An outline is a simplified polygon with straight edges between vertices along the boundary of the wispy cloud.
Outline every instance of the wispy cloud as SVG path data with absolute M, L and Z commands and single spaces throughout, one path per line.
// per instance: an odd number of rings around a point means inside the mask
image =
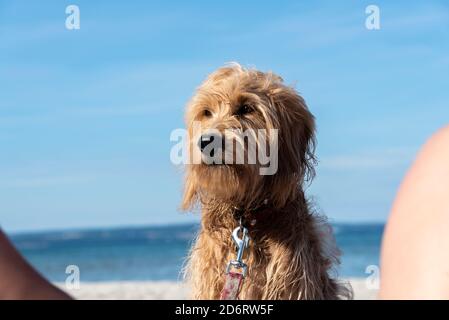
M 387 148 L 389 149 L 377 150 L 367 150 L 351 154 L 344 154 L 323 157 L 320 162 L 320 167 L 327 169 L 341 170 L 358 169 L 381 169 L 403 167 L 410 164 L 416 154 L 417 149 L 409 148 Z
M 72 109 L 65 112 L 68 115 L 80 116 L 91 117 L 97 117 L 109 116 L 113 117 L 130 116 L 138 116 L 153 115 L 158 108 L 155 108 L 151 106 L 124 106 L 122 107 L 104 107 L 82 108 Z
M 10 126 L 14 127 L 19 126 L 38 124 L 38 125 L 47 124 L 54 122 L 60 123 L 61 120 L 70 120 L 71 123 L 75 119 L 98 118 L 131 117 L 151 116 L 158 113 L 165 106 L 158 104 L 153 104 L 146 106 L 113 106 L 91 107 L 69 108 L 65 108 L 58 110 L 49 110 L 45 108 L 34 114 L 6 115 L 0 115 L 0 125 L 5 127 Z
M 4 24 L 0 24 L 0 33 L 2 40 L 0 43 L 0 49 L 4 50 L 8 50 L 12 47 L 16 47 L 22 45 L 31 46 L 40 42 L 60 37 L 62 35 L 67 31 L 64 26 L 64 20 L 61 20 L 61 24 L 52 23 L 48 23 L 36 25 L 18 26 L 17 25 L 9 26 Z
M 449 9 L 446 7 L 442 7 L 435 5 L 426 5 L 414 9 L 410 15 L 410 11 L 402 9 L 400 12 L 394 12 L 394 14 L 388 14 L 387 12 L 384 21 L 384 25 L 386 29 L 390 29 L 398 31 L 405 31 L 408 29 L 422 29 L 434 27 L 449 23 Z
M 93 181 L 95 178 L 94 176 L 82 175 L 69 175 L 65 176 L 45 176 L 23 177 L 9 179 L 0 181 L 0 188 L 38 188 L 55 187 L 71 185 L 85 184 Z

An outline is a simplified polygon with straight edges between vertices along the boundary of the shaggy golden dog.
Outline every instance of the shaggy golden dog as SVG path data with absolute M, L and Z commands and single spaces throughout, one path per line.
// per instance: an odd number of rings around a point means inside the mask
M 232 231 L 240 225 L 248 229 L 249 244 L 243 258 L 248 267 L 239 295 L 239 299 L 336 299 L 350 296 L 350 290 L 332 278 L 333 266 L 338 263 L 338 255 L 331 229 L 323 218 L 313 213 L 311 207 L 304 194 L 304 183 L 314 176 L 315 159 L 314 154 L 314 117 L 309 111 L 303 99 L 277 75 L 244 68 L 237 64 L 231 64 L 212 73 L 201 85 L 187 106 L 186 123 L 189 134 L 190 156 L 199 150 L 204 161 L 204 150 L 213 139 L 210 132 L 222 133 L 225 141 L 236 137 L 236 144 L 243 143 L 245 156 L 249 154 L 249 139 L 238 140 L 236 132 L 264 130 L 277 133 L 253 139 L 257 147 L 270 142 L 269 152 L 277 152 L 277 165 L 275 174 L 261 174 L 262 165 L 258 158 L 254 163 L 239 163 L 233 164 L 201 161 L 187 165 L 185 187 L 182 208 L 186 210 L 197 207 L 201 208 L 201 228 L 186 265 L 185 274 L 192 288 L 194 299 L 219 299 L 225 283 L 225 273 L 228 262 L 235 259 L 236 247 L 231 236 Z M 208 153 L 207 157 L 230 154 L 236 156 L 235 150 L 227 150 L 228 144 L 220 143 L 220 149 Z M 198 135 L 194 130 L 199 123 L 201 127 Z M 271 144 L 274 136 L 276 144 Z M 246 138 L 252 137 L 251 132 Z

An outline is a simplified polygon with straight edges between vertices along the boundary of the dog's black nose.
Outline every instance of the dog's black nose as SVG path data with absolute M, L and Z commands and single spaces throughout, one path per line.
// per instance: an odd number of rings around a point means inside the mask
M 199 140 L 198 144 L 202 152 L 203 152 L 206 147 L 214 141 L 215 137 L 213 134 L 209 134 L 205 135 L 202 135 Z

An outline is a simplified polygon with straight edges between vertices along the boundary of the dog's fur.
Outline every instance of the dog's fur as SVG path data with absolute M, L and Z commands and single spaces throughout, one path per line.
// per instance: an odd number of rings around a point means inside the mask
M 199 88 L 187 107 L 186 124 L 190 134 L 191 146 L 196 146 L 197 137 L 193 137 L 192 128 L 193 121 L 200 121 L 203 130 L 214 128 L 221 131 L 228 129 L 279 129 L 279 167 L 276 174 L 264 176 L 257 173 L 259 165 L 218 165 L 196 164 L 187 165 L 185 187 L 182 208 L 186 210 L 199 206 L 202 212 L 201 229 L 191 252 L 186 269 L 186 276 L 192 288 L 194 299 L 218 299 L 224 284 L 224 274 L 227 263 L 235 257 L 235 247 L 231 238 L 231 231 L 239 225 L 234 216 L 236 207 L 248 213 L 251 208 L 258 208 L 268 198 L 269 215 L 249 230 L 251 241 L 244 258 L 249 268 L 239 298 L 244 299 L 336 299 L 350 296 L 350 290 L 331 277 L 333 266 L 338 263 L 338 250 L 335 246 L 331 228 L 324 219 L 314 213 L 304 194 L 304 183 L 314 177 L 314 165 L 315 125 L 313 116 L 296 90 L 284 84 L 282 79 L 277 75 L 244 68 L 237 64 L 231 64 L 212 73 Z M 251 112 L 241 115 L 238 110 L 244 104 L 252 106 Z M 254 214 L 257 220 L 257 209 Z

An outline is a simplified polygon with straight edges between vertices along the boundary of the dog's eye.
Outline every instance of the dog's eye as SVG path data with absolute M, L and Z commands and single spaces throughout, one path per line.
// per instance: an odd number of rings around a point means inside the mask
M 212 115 L 211 111 L 207 109 L 206 108 L 203 112 L 203 116 L 206 117 L 211 117 Z
M 251 105 L 247 104 L 244 104 L 240 106 L 237 112 L 238 115 L 243 115 L 248 114 L 254 111 L 253 107 Z

